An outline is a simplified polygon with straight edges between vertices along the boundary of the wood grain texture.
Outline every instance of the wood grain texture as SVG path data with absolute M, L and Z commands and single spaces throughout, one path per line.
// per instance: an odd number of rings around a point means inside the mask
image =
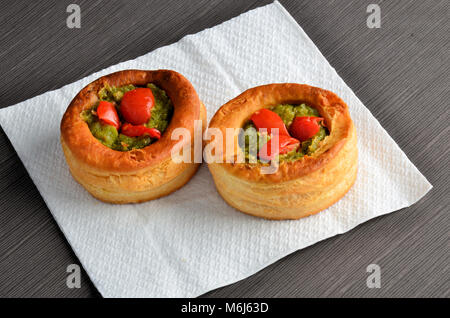
M 292 254 L 243 281 L 206 293 L 204 297 L 450 297 L 449 264 L 449 170 L 450 30 L 449 1 L 376 1 L 372 0 L 308 1 L 280 1 L 300 24 L 331 64 L 385 128 L 412 161 L 434 186 L 430 193 L 414 206 L 371 220 L 347 233 L 334 237 Z M 5 107 L 70 83 L 113 64 L 140 56 L 161 46 L 176 42 L 185 35 L 203 30 L 270 1 L 85 1 L 2 1 L 0 15 L 0 86 L 0 107 Z M 0 135 L 0 297 L 98 297 L 98 292 L 83 271 L 81 289 L 68 289 L 65 284 L 67 265 L 78 262 L 2 129 Z M 80 4 L 82 12 L 82 29 L 67 29 L 66 24 L 66 6 L 71 3 Z M 382 23 L 380 30 L 366 27 L 366 8 L 369 3 L 380 3 Z M 372 263 L 381 265 L 382 285 L 380 289 L 366 288 L 366 266 Z

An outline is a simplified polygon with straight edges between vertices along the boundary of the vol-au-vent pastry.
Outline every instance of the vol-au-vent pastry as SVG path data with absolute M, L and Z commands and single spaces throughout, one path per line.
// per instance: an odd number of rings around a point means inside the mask
M 185 141 L 194 150 L 194 126 L 196 121 L 201 121 L 203 130 L 206 126 L 206 110 L 191 83 L 183 76 L 175 71 L 167 70 L 144 71 L 140 70 L 125 70 L 104 76 L 87 85 L 77 94 L 68 107 L 61 121 L 61 144 L 72 176 L 91 194 L 102 201 L 114 203 L 129 203 L 146 201 L 166 195 L 183 186 L 195 174 L 199 164 L 193 162 L 173 162 L 171 154 L 172 148 L 177 144 L 181 147 Z M 171 140 L 172 132 L 178 128 L 185 128 L 190 134 L 192 140 Z
M 314 214 L 325 209 L 343 197 L 353 185 L 357 174 L 357 144 L 356 131 L 345 102 L 334 93 L 320 88 L 300 84 L 286 83 L 265 85 L 249 89 L 228 102 L 219 109 L 211 120 L 208 130 L 217 129 L 222 132 L 223 141 L 216 141 L 213 136 L 206 147 L 216 148 L 217 144 L 224 142 L 221 148 L 207 159 L 209 169 L 213 177 L 218 192 L 229 205 L 245 213 L 268 219 L 296 219 Z M 234 135 L 226 134 L 227 128 L 234 128 Z

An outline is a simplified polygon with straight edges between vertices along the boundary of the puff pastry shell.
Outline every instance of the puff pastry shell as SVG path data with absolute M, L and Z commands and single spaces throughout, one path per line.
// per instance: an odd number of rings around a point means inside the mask
M 284 103 L 291 104 L 306 103 L 316 108 L 324 119 L 330 134 L 320 143 L 319 147 L 313 154 L 291 162 L 281 162 L 275 174 L 261 174 L 261 164 L 236 163 L 238 152 L 242 151 L 238 145 L 238 133 L 233 134 L 234 150 L 230 154 L 223 151 L 223 163 L 213 162 L 208 158 L 208 165 L 218 191 L 225 201 L 234 208 L 248 214 L 269 219 L 297 219 L 314 214 L 325 209 L 340 199 L 353 186 L 357 173 L 357 156 L 358 156 L 356 131 L 345 102 L 334 93 L 320 88 L 298 84 L 287 83 L 283 84 L 272 84 L 251 88 L 222 106 L 216 113 L 210 123 L 209 128 L 219 128 L 223 134 L 223 149 L 226 149 L 226 128 L 241 128 L 256 110 Z
M 146 71 L 140 70 L 126 70 L 104 76 L 89 84 L 80 91 L 69 105 L 61 121 L 61 144 L 72 176 L 91 194 L 102 201 L 114 203 L 130 203 L 146 201 L 166 195 L 178 189 L 188 182 L 195 173 L 198 167 L 198 163 L 174 163 L 171 158 L 171 148 L 180 141 L 170 139 L 174 129 L 181 127 L 187 128 L 194 139 L 194 120 L 202 120 L 203 129 L 206 125 L 206 109 L 200 101 L 195 89 L 187 79 L 177 72 L 169 70 Z M 111 86 L 122 86 L 128 84 L 143 86 L 151 82 L 165 90 L 174 105 L 174 112 L 169 125 L 159 140 L 142 149 L 135 149 L 124 152 L 113 150 L 100 143 L 92 134 L 87 124 L 79 115 L 82 111 L 91 107 L 98 99 L 98 91 L 107 84 Z

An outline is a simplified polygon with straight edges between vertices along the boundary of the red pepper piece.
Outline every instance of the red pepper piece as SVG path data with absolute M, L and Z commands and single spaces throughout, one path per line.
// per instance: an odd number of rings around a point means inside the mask
M 284 135 L 289 136 L 289 134 L 284 123 L 279 115 L 274 112 L 267 109 L 261 109 L 253 114 L 250 119 L 254 124 L 258 130 L 262 128 L 266 128 L 269 135 L 272 134 L 272 129 L 277 128 L 279 135 Z
M 307 140 L 312 137 L 319 132 L 320 127 L 319 122 L 325 120 L 320 117 L 296 117 L 293 121 L 290 127 L 290 132 L 293 137 L 302 141 Z
M 98 116 L 100 121 L 105 124 L 113 126 L 117 129 L 119 129 L 120 125 L 120 121 L 115 107 L 112 103 L 105 101 L 100 101 L 100 102 L 97 108 L 97 114 Z
M 136 88 L 136 89 L 126 92 L 123 97 L 120 104 L 120 111 L 125 120 L 130 123 L 134 125 L 140 125 L 146 123 L 149 119 L 151 115 L 151 110 L 155 104 L 155 100 L 152 92 L 150 88 Z
M 276 155 L 281 154 L 285 154 L 298 148 L 300 144 L 300 141 L 287 135 L 279 135 L 279 146 L 277 150 L 274 146 L 274 138 L 270 139 L 267 143 L 262 146 L 258 154 L 260 158 L 266 161 L 272 160 Z
M 149 128 L 142 125 L 133 126 L 132 124 L 126 123 L 122 125 L 121 132 L 123 134 L 130 137 L 136 137 L 144 135 L 148 135 L 152 138 L 160 139 L 161 135 L 160 131 L 154 128 Z

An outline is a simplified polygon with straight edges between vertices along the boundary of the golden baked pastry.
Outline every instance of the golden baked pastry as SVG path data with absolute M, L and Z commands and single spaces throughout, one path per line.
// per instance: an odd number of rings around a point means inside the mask
M 61 121 L 61 144 L 72 176 L 91 194 L 102 201 L 114 203 L 130 203 L 151 200 L 171 193 L 186 184 L 198 169 L 199 163 L 175 163 L 171 157 L 171 149 L 179 140 L 171 140 L 171 134 L 177 127 L 185 127 L 194 139 L 194 120 L 201 120 L 204 128 L 206 127 L 206 110 L 190 82 L 179 73 L 169 70 L 146 71 L 140 70 L 125 70 L 101 77 L 83 88 L 70 103 Z M 114 98 L 124 98 L 124 92 L 148 85 L 155 94 L 159 92 L 164 100 L 171 108 L 171 118 L 165 113 L 164 121 L 160 120 L 153 126 L 164 130 L 159 140 L 150 138 L 147 134 L 135 138 L 133 134 L 123 135 L 125 125 L 120 126 L 121 135 L 111 126 L 100 124 L 96 121 L 90 122 L 83 117 L 85 113 L 98 115 L 95 111 L 95 105 L 99 105 L 99 95 L 106 99 L 112 98 L 110 105 L 114 105 Z M 98 133 L 98 127 L 105 127 L 113 131 L 112 137 L 107 130 Z M 129 112 L 133 110 L 133 103 L 128 103 Z M 162 123 L 162 128 L 156 125 Z
M 215 159 L 210 155 L 207 159 L 208 165 L 218 191 L 225 201 L 233 207 L 245 213 L 268 219 L 296 219 L 314 214 L 325 209 L 340 199 L 353 186 L 357 173 L 357 143 L 356 131 L 345 102 L 335 94 L 323 89 L 306 85 L 287 83 L 289 84 L 272 84 L 252 88 L 244 92 L 221 107 L 211 120 L 208 131 L 212 128 L 219 129 L 223 136 L 223 152 L 214 154 Z M 277 111 L 275 106 L 282 104 L 300 105 L 304 108 L 310 106 L 316 109 L 324 123 L 322 130 L 327 131 L 315 144 L 314 149 L 310 148 L 311 140 L 307 141 L 306 148 L 303 142 L 293 155 L 288 155 L 286 160 L 280 159 L 278 169 L 273 173 L 262 173 L 261 168 L 268 165 L 258 160 L 256 163 L 238 161 L 244 156 L 244 151 L 239 144 L 240 133 L 236 130 L 229 141 L 233 146 L 231 151 L 225 151 L 227 142 L 226 128 L 242 128 L 254 114 L 260 113 L 262 109 L 273 109 Z M 216 161 L 222 156 L 222 163 Z M 205 147 L 214 142 L 213 138 Z

